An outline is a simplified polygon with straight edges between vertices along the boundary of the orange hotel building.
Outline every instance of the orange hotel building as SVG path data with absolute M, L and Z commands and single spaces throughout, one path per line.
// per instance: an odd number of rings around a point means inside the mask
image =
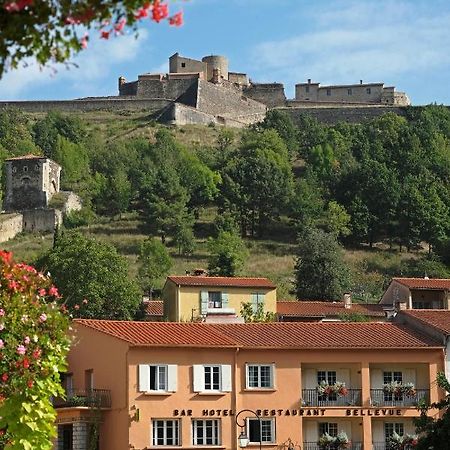
M 400 323 L 345 323 L 341 322 L 226 324 L 103 321 L 81 319 L 74 322 L 74 342 L 69 357 L 69 373 L 63 378 L 69 396 L 58 405 L 58 439 L 54 446 L 59 450 L 86 450 L 87 437 L 95 422 L 99 425 L 99 450 L 154 449 L 239 449 L 238 437 L 242 430 L 249 438 L 249 448 L 269 449 L 292 449 L 317 450 L 319 437 L 326 432 L 332 435 L 344 431 L 352 443 L 350 449 L 385 450 L 386 440 L 394 431 L 401 435 L 414 433 L 413 418 L 419 416 L 415 405 L 419 399 L 436 401 L 442 393 L 435 383 L 437 372 L 444 369 L 444 344 L 423 333 Z M 382 386 L 393 381 L 414 384 L 414 394 L 409 396 L 388 394 Z M 331 384 L 342 381 L 348 390 L 345 395 L 320 395 L 316 388 L 321 381 Z

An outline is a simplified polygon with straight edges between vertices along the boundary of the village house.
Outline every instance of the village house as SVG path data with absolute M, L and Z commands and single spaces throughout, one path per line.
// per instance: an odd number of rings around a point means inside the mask
M 379 303 L 385 307 L 399 310 L 406 309 L 450 309 L 449 299 L 450 283 L 450 279 L 435 279 L 424 277 L 426 278 L 393 278 L 387 289 L 383 295 Z
M 107 321 L 80 319 L 74 321 L 74 342 L 68 358 L 69 370 L 64 379 L 68 398 L 58 403 L 58 450 L 85 450 L 89 436 L 99 436 L 98 450 L 177 448 L 184 449 L 203 448 L 236 449 L 248 444 L 249 448 L 318 450 L 320 438 L 327 435 L 347 437 L 351 449 L 385 450 L 388 439 L 395 433 L 401 435 L 414 434 L 413 418 L 418 416 L 416 405 L 420 399 L 437 401 L 441 394 L 435 382 L 437 372 L 444 369 L 443 342 L 415 329 L 398 323 L 345 323 L 341 322 L 224 324 Z
M 251 303 L 254 312 L 261 304 L 265 312 L 271 312 L 276 313 L 276 287 L 268 278 L 222 277 L 188 275 L 186 276 L 169 276 L 163 288 L 162 294 L 164 305 L 164 317 L 170 322 L 189 321 L 235 321 L 239 315 L 243 303 Z

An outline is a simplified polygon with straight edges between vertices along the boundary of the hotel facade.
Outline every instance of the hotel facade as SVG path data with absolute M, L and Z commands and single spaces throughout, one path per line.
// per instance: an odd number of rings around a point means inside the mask
M 63 378 L 68 395 L 58 406 L 58 450 L 85 450 L 90 437 L 98 435 L 98 450 L 151 449 L 238 449 L 238 435 L 246 434 L 249 448 L 318 450 L 321 436 L 345 434 L 351 443 L 347 448 L 366 450 L 385 450 L 390 436 L 414 434 L 413 418 L 419 415 L 416 405 L 420 401 L 437 401 L 442 395 L 435 382 L 437 373 L 444 369 L 444 349 L 442 342 L 403 324 L 391 323 L 290 323 L 234 324 L 128 322 L 89 320 L 76 320 L 74 324 L 74 344 L 69 356 L 69 373 Z M 403 386 L 402 390 L 386 389 L 390 386 Z

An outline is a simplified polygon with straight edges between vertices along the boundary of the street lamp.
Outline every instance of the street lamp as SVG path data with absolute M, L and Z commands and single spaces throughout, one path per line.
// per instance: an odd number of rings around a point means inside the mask
M 254 415 L 258 419 L 259 423 L 259 449 L 261 450 L 262 448 L 261 433 L 262 435 L 262 426 L 261 419 L 255 411 L 249 409 L 245 409 L 238 412 L 235 419 L 236 425 L 240 427 L 241 431 L 238 438 L 239 446 L 241 448 L 246 448 L 249 442 L 249 437 L 245 434 L 244 428 L 246 425 L 245 419 L 243 419 L 243 422 L 239 422 L 239 416 L 243 413 L 250 413 Z

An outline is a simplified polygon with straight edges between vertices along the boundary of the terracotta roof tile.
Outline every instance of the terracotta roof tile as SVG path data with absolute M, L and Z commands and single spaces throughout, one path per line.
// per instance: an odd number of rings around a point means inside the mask
M 450 290 L 450 279 L 438 279 L 416 278 L 393 278 L 393 281 L 396 281 L 406 286 L 411 289 L 439 289 Z
M 373 317 L 384 317 L 385 314 L 381 305 L 375 304 L 362 304 L 352 303 L 351 308 L 345 308 L 343 302 L 310 301 L 277 301 L 277 315 L 299 317 L 318 317 L 337 316 L 341 314 L 358 313 Z
M 135 322 L 76 319 L 75 323 L 121 339 L 135 346 L 198 347 L 225 347 L 298 349 L 329 349 L 368 348 L 375 349 L 440 347 L 439 343 L 425 335 L 401 325 L 390 323 L 345 323 L 341 322 L 315 323 L 298 323 L 292 322 L 278 323 L 235 324 L 221 324 L 158 322 Z
M 384 349 L 391 348 L 414 348 L 430 346 L 440 346 L 438 342 L 425 335 L 412 330 L 402 325 L 386 323 L 310 322 L 287 322 L 283 323 L 262 323 L 248 324 L 216 325 L 216 328 L 229 337 L 235 339 L 240 347 L 261 348 L 333 349 L 360 348 Z
M 193 347 L 236 347 L 236 343 L 231 339 L 219 333 L 209 324 L 195 323 L 163 322 L 112 321 L 108 320 L 83 319 L 76 319 L 74 322 L 112 336 L 125 341 L 135 346 L 170 346 Z
M 146 314 L 150 316 L 163 316 L 164 306 L 164 302 L 159 300 L 151 300 L 146 302 L 146 306 L 145 311 L 146 309 Z
M 404 310 L 399 313 L 400 314 L 408 315 L 425 324 L 430 326 L 447 335 L 450 335 L 450 310 L 431 310 L 427 309 L 425 310 Z
M 273 289 L 277 287 L 267 278 L 230 277 L 199 276 L 198 276 L 170 276 L 167 278 L 175 283 L 175 284 L 183 286 L 199 286 L 232 287 L 245 287 L 266 288 Z

